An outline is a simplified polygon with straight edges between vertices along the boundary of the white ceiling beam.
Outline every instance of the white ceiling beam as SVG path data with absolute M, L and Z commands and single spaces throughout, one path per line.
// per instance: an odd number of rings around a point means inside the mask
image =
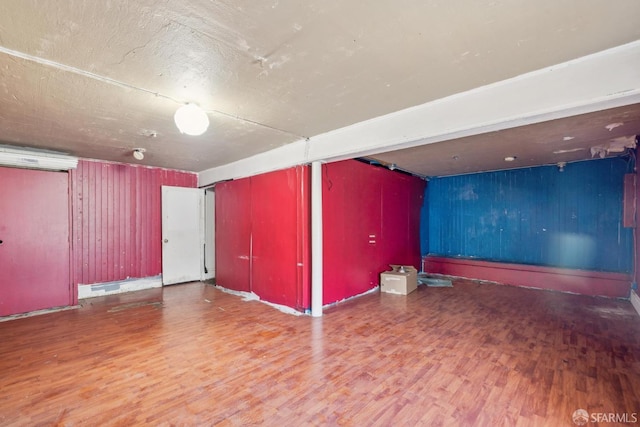
M 286 145 L 248 158 L 199 172 L 199 186 L 206 186 L 219 181 L 254 175 L 314 161 L 334 161 L 364 156 L 536 123 L 632 104 L 640 102 L 640 40 L 557 65 L 539 70 L 358 123 Z

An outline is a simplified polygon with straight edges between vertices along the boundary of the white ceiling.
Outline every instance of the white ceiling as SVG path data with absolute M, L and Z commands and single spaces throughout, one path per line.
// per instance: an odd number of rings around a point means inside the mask
M 0 143 L 60 151 L 82 157 L 159 166 L 200 172 L 232 163 L 397 111 L 429 103 L 639 40 L 640 1 L 634 0 L 600 1 L 590 0 L 356 1 L 346 2 L 333 0 L 211 1 L 204 0 L 70 1 L 4 0 L 0 3 Z M 366 155 L 423 175 L 442 175 L 503 168 L 504 155 L 516 155 L 521 166 L 590 158 L 590 149 L 615 137 L 640 134 L 638 106 L 623 106 L 585 116 L 488 133 L 390 152 L 382 146 Z M 207 111 L 211 124 L 207 132 L 199 138 L 180 134 L 173 123 L 173 112 L 183 103 L 195 102 Z M 144 161 L 138 162 L 130 155 L 136 146 L 147 149 Z M 623 127 L 603 132 L 604 125 L 624 121 Z

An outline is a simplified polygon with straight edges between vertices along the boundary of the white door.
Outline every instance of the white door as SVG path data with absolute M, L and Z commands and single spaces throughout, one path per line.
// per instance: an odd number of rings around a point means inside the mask
M 202 228 L 203 191 L 199 189 L 178 187 L 162 186 L 162 279 L 164 285 L 200 280 L 203 253 Z

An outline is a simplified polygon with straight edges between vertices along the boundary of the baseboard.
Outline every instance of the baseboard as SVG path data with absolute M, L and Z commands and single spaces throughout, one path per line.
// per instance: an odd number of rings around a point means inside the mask
M 636 292 L 635 290 L 631 290 L 630 300 L 638 315 L 640 315 L 640 297 Z
M 78 284 L 78 299 L 82 299 L 108 295 L 154 288 L 162 287 L 162 275 L 157 276 L 141 278 L 132 278 L 119 281 L 93 284 L 88 285 L 82 284 Z
M 470 279 L 489 281 L 510 285 L 532 288 L 552 290 L 594 296 L 602 296 L 616 298 L 629 298 L 629 294 L 632 280 L 631 275 L 622 273 L 604 272 L 568 269 L 540 266 L 504 263 L 469 259 L 428 256 L 423 259 L 426 272 Z

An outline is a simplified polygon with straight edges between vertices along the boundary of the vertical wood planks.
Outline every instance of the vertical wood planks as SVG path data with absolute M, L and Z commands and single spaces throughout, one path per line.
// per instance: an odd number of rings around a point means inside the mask
M 250 194 L 251 182 L 249 178 L 246 178 L 219 183 L 215 186 L 215 201 L 216 211 L 215 226 L 216 230 L 215 239 L 216 283 L 226 288 L 239 291 L 250 291 L 250 266 L 251 228 L 251 203 Z
M 308 195 L 309 177 L 308 166 L 296 167 L 217 184 L 215 192 L 216 218 L 216 283 L 226 288 L 241 291 L 254 292 L 263 300 L 301 310 L 309 308 L 309 273 L 309 199 Z
M 77 169 L 71 171 L 72 189 L 72 219 L 75 284 L 89 284 L 121 280 L 131 277 L 146 277 L 161 274 L 161 206 L 160 191 L 162 185 L 180 186 L 193 188 L 197 186 L 197 175 L 188 172 L 104 162 L 80 160 Z
M 554 166 L 519 169 L 432 179 L 429 186 L 429 217 L 428 246 L 430 254 L 451 257 L 476 258 L 486 260 L 599 271 L 628 272 L 632 271 L 633 235 L 631 230 L 623 227 L 623 199 L 624 177 L 629 165 L 622 158 L 609 158 L 600 160 L 570 163 L 562 173 Z
M 324 255 L 324 304 L 332 303 L 367 291 L 378 285 L 380 272 L 388 270 L 390 264 L 404 264 L 420 268 L 420 213 L 425 182 L 421 179 L 353 160 L 324 164 L 323 201 Z

